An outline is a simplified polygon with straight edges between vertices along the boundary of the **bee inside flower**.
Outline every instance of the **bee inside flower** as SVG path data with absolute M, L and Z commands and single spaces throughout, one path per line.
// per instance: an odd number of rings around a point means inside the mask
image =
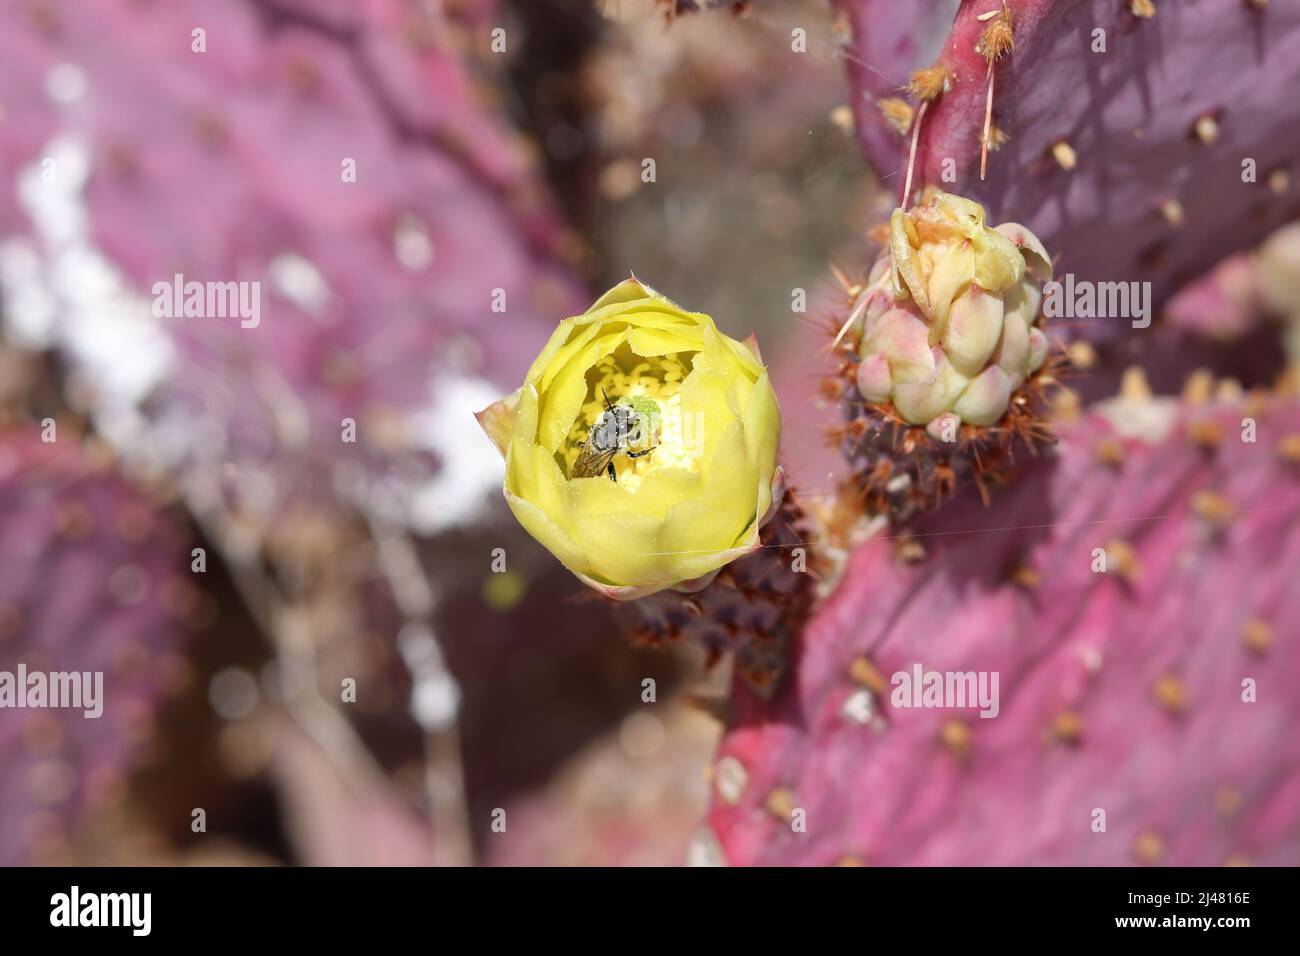
M 556 451 L 556 461 L 570 480 L 606 474 L 634 493 L 645 475 L 668 467 L 696 471 L 703 448 L 701 413 L 683 414 L 681 385 L 691 371 L 695 352 L 683 352 L 645 358 L 634 353 L 626 343 L 587 372 L 588 394 L 562 446 Z
M 585 314 L 563 319 L 516 392 L 483 410 L 478 419 L 507 461 L 503 491 L 509 505 L 524 527 L 587 584 L 616 599 L 629 599 L 703 578 L 759 546 L 758 531 L 782 493 L 776 456 L 781 424 L 775 396 L 755 344 L 728 338 L 706 314 L 689 312 L 632 278 L 603 295 Z

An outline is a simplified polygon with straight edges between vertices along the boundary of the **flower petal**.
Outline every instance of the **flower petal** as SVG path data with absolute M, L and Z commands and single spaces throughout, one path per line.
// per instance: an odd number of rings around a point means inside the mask
M 965 375 L 972 378 L 980 373 L 996 348 L 1003 327 L 1003 299 L 1000 294 L 986 292 L 977 285 L 972 285 L 953 302 L 942 340 L 944 350 L 950 362 Z
M 505 457 L 514 426 L 521 389 L 517 389 L 514 393 L 493 403 L 475 415 L 476 419 L 503 457 Z

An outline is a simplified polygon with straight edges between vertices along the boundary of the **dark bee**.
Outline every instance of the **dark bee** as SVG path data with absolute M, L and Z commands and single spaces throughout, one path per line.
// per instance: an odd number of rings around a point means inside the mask
M 639 458 L 654 450 L 654 446 L 637 451 L 629 450 L 644 443 L 644 417 L 630 406 L 612 404 L 602 388 L 606 409 L 590 430 L 587 441 L 580 443 L 580 452 L 571 472 L 571 478 L 596 477 L 604 470 L 612 481 L 618 481 L 613 461 L 614 457 L 621 452 L 632 458 Z

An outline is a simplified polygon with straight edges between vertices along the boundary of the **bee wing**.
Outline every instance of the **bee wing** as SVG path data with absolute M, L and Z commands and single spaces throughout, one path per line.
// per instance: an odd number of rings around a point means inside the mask
M 618 451 L 617 445 L 604 452 L 598 450 L 594 441 L 588 441 L 583 445 L 571 471 L 570 478 L 593 477 L 600 476 Z

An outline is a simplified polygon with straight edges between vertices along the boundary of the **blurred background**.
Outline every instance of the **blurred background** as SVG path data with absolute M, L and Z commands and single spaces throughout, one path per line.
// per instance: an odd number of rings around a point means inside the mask
M 740 338 L 754 330 L 777 359 L 810 334 L 833 287 L 828 263 L 862 264 L 856 238 L 890 206 L 854 147 L 836 23 L 821 0 L 678 16 L 652 0 L 373 0 L 15 1 L 0 10 L 0 669 L 104 670 L 105 716 L 93 721 L 71 711 L 0 710 L 0 863 L 682 864 L 708 804 L 708 764 L 721 729 L 702 663 L 690 648 L 634 649 L 614 617 L 518 528 L 499 498 L 500 463 L 470 414 L 516 387 L 553 325 L 632 272 Z M 233 318 L 155 316 L 153 284 L 183 280 L 261 282 L 261 324 L 249 329 Z M 831 459 L 818 430 L 787 426 L 787 455 L 804 487 L 825 487 Z M 788 423 L 816 401 L 818 367 L 774 361 Z M 644 678 L 656 679 L 659 707 L 641 705 Z M 791 55 L 792 26 L 807 30 L 807 54 Z M 794 288 L 808 291 L 807 316 L 790 311 Z M 504 548 L 506 573 L 491 573 L 494 549 Z M 344 419 L 355 421 L 356 443 L 341 440 Z
M 12 0 L 0 5 L 0 669 L 103 671 L 105 712 L 0 709 L 0 864 L 675 864 L 713 861 L 701 842 L 728 676 L 691 647 L 635 648 L 619 619 L 522 532 L 500 499 L 501 461 L 471 415 L 516 387 L 553 328 L 631 272 L 739 339 L 756 332 L 782 401 L 784 467 L 808 500 L 835 492 L 837 458 L 823 431 L 837 413 L 819 399 L 826 329 L 844 303 L 831 266 L 857 276 L 875 248 L 863 237 L 889 215 L 897 183 L 877 180 L 856 146 L 846 69 L 848 26 L 826 0 L 734 4 L 623 0 Z M 1269 380 L 1285 362 L 1276 325 L 1262 325 L 1251 261 L 1239 256 L 1174 300 L 1152 336 L 1076 348 L 1084 400 L 1114 393 L 1126 365 L 1143 364 L 1156 392 L 1177 391 L 1187 370 L 1201 363 L 1248 386 Z M 259 283 L 261 322 L 245 329 L 237 317 L 158 316 L 154 284 L 183 281 Z M 1272 276 L 1300 289 L 1300 237 L 1275 248 Z M 643 705 L 645 679 L 655 680 L 656 707 Z M 805 30 L 806 52 L 791 51 L 794 28 Z

